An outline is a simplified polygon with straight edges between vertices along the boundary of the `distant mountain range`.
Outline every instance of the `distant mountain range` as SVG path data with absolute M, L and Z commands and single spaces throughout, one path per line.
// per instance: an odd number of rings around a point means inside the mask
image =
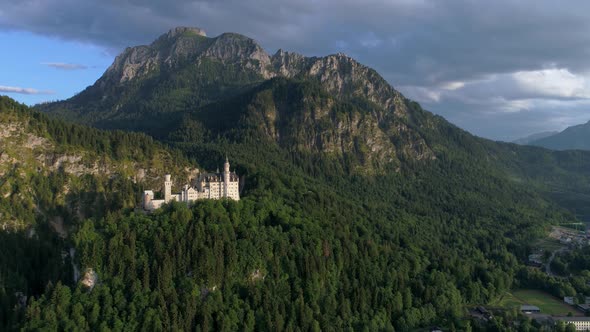
M 543 132 L 532 134 L 527 136 L 513 141 L 513 143 L 514 143 L 522 145 L 530 145 L 532 141 L 533 142 L 547 137 L 552 136 L 559 133 L 559 131 L 545 131 L 547 132 Z
M 584 124 L 569 127 L 560 132 L 546 132 L 535 134 L 513 141 L 513 143 L 524 145 L 533 145 L 543 147 L 554 150 L 590 150 L 590 121 Z

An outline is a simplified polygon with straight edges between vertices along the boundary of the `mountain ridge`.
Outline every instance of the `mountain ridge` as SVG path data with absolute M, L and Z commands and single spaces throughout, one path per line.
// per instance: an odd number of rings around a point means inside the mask
M 268 54 L 252 39 L 236 33 L 225 33 L 213 38 L 209 38 L 188 28 L 176 28 L 161 36 L 150 45 L 128 48 L 117 57 L 101 78 L 94 84 L 67 101 L 37 106 L 42 110 L 73 120 L 102 128 L 140 130 L 156 136 L 174 124 L 176 114 L 192 113 L 217 102 L 237 97 L 273 78 L 281 78 L 293 81 L 313 81 L 333 98 L 346 102 L 358 100 L 376 105 L 371 108 L 371 118 L 380 130 L 384 130 L 388 139 L 403 150 L 417 149 L 416 157 L 424 155 L 434 159 L 433 149 L 424 140 L 420 127 L 433 125 L 432 114 L 419 110 L 409 111 L 409 100 L 397 91 L 374 70 L 341 53 L 319 57 L 306 57 L 300 54 L 279 50 L 273 55 Z M 348 123 L 348 133 L 355 130 L 349 126 L 355 123 Z M 330 110 L 317 110 L 326 114 Z M 406 142 L 406 147 L 401 147 L 402 142 Z M 310 145 L 302 141 L 300 145 Z
M 550 136 L 537 139 L 530 142 L 531 145 L 535 145 L 554 150 L 572 150 L 576 149 L 583 150 L 590 150 L 590 121 L 586 122 L 586 123 L 569 127 L 562 131 Z
M 542 288 L 557 296 L 585 291 L 579 286 L 524 266 L 532 246 L 554 224 L 567 223 L 590 215 L 590 154 L 579 151 L 554 152 L 546 149 L 492 141 L 473 136 L 403 96 L 373 70 L 343 55 L 309 58 L 280 51 L 271 56 L 258 50 L 251 39 L 234 33 L 211 38 L 182 29 L 159 41 L 164 49 L 159 56 L 146 47 L 122 55 L 109 75 L 70 100 L 45 106 L 52 116 L 61 116 L 105 128 L 145 131 L 206 167 L 215 167 L 216 157 L 228 155 L 245 179 L 245 192 L 240 201 L 200 201 L 189 207 L 174 203 L 150 215 L 126 212 L 82 222 L 73 236 L 81 268 L 92 268 L 101 279 L 91 292 L 83 291 L 70 281 L 48 289 L 27 307 L 24 330 L 112 329 L 141 330 L 367 330 L 410 331 L 435 325 L 464 330 L 470 329 L 466 308 L 492 302 L 514 287 Z M 126 61 L 138 65 L 127 73 L 134 77 L 123 81 Z M 283 72 L 280 76 L 267 77 L 265 73 Z
M 546 131 L 544 132 L 534 133 L 530 135 L 525 136 L 512 141 L 512 143 L 518 144 L 521 145 L 528 145 L 533 142 L 540 139 L 555 135 L 556 134 L 560 132 L 558 131 Z

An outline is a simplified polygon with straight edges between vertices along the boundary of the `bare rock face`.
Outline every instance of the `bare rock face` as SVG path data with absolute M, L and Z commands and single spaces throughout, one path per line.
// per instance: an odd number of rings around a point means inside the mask
M 285 78 L 318 83 L 336 101 L 365 100 L 377 106 L 368 114 L 353 113 L 346 117 L 335 117 L 330 104 L 308 109 L 298 120 L 306 126 L 304 131 L 301 126 L 285 130 L 277 121 L 283 123 L 279 105 L 261 111 L 259 124 L 269 137 L 283 144 L 295 142 L 301 148 L 331 153 L 361 151 L 366 157 L 368 163 L 384 164 L 401 155 L 414 160 L 433 160 L 435 155 L 418 128 L 431 126 L 432 116 L 415 115 L 413 111 L 408 109 L 408 100 L 374 70 L 341 53 L 320 57 L 307 57 L 300 54 L 280 50 L 271 56 L 253 39 L 234 33 L 225 33 L 213 38 L 207 37 L 203 30 L 197 28 L 179 27 L 169 31 L 150 44 L 126 49 L 114 62 L 96 84 L 72 99 L 82 100 L 80 109 L 91 103 L 102 104 L 87 114 L 90 119 L 104 117 L 116 126 L 124 119 L 159 113 L 160 109 L 151 109 L 136 115 L 136 106 L 124 104 L 126 99 L 149 97 L 156 101 L 168 97 L 162 88 L 152 96 L 151 86 L 162 80 L 174 87 L 170 93 L 177 98 L 189 93 L 195 94 L 183 99 L 185 105 L 169 112 L 180 112 L 210 104 L 241 93 L 272 78 Z M 178 73 L 178 80 L 166 81 Z M 128 84 L 136 79 L 138 84 Z M 145 77 L 146 86 L 141 85 Z M 126 112 L 133 114 L 126 118 Z M 122 97 L 121 92 L 129 93 Z
M 408 111 L 403 102 L 405 98 L 388 83 L 374 70 L 359 63 L 352 58 L 342 53 L 320 57 L 314 57 L 308 58 L 296 53 L 291 53 L 280 50 L 271 59 L 272 65 L 276 75 L 291 78 L 304 76 L 318 80 L 327 91 L 339 97 L 347 97 L 356 96 L 364 98 L 381 106 L 399 117 L 408 117 Z
M 252 271 L 249 276 L 249 280 L 252 282 L 260 281 L 264 280 L 266 276 L 260 269 L 255 269 L 257 270 Z
M 254 40 L 235 33 L 226 33 L 214 38 L 207 38 L 205 32 L 198 28 L 179 27 L 170 30 L 149 45 L 145 45 L 128 48 L 116 58 L 114 62 L 107 70 L 99 84 L 104 87 L 114 83 L 123 83 L 149 74 L 153 71 L 164 66 L 170 68 L 184 62 L 196 63 L 205 58 L 213 58 L 226 63 L 242 63 L 246 68 L 258 71 L 267 79 L 274 75 L 266 69 L 270 63 L 270 57 Z
M 166 38 L 171 39 L 175 38 L 183 34 L 193 34 L 205 37 L 207 36 L 205 31 L 199 28 L 193 27 L 175 27 L 170 30 L 164 35 Z
M 140 168 L 136 171 L 135 178 L 135 183 L 139 183 L 143 181 L 146 175 L 146 171 L 144 168 Z
M 94 288 L 98 281 L 98 276 L 96 272 L 91 268 L 87 268 L 84 273 L 80 281 L 80 284 L 86 288 L 86 289 L 91 290 Z

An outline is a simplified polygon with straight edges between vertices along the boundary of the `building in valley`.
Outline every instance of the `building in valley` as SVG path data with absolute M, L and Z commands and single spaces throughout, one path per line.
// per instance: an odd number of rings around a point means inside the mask
M 556 323 L 558 321 L 563 321 L 565 325 L 572 324 L 576 327 L 576 331 L 590 331 L 590 317 L 553 317 Z
M 229 162 L 226 157 L 224 165 L 223 172 L 201 174 L 189 184 L 184 185 L 180 193 L 172 194 L 172 180 L 170 174 L 166 174 L 163 185 L 163 199 L 154 199 L 154 192 L 151 190 L 145 190 L 143 194 L 143 206 L 145 210 L 152 211 L 159 208 L 164 204 L 173 201 L 184 202 L 188 204 L 197 200 L 204 199 L 228 199 L 239 200 L 239 179 L 235 172 L 231 172 Z

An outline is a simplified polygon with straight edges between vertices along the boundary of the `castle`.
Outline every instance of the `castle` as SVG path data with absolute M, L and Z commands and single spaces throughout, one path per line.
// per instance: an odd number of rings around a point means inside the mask
M 221 199 L 226 198 L 228 199 L 239 200 L 239 179 L 235 172 L 230 172 L 230 162 L 226 159 L 222 173 L 206 173 L 202 174 L 194 181 L 193 186 L 186 184 L 180 193 L 176 194 L 171 194 L 172 182 L 170 173 L 165 175 L 164 186 L 164 199 L 154 199 L 154 192 L 151 190 L 145 190 L 143 196 L 143 206 L 145 210 L 151 211 L 159 208 L 165 203 L 173 201 L 184 202 L 188 204 L 194 201 L 202 199 Z

